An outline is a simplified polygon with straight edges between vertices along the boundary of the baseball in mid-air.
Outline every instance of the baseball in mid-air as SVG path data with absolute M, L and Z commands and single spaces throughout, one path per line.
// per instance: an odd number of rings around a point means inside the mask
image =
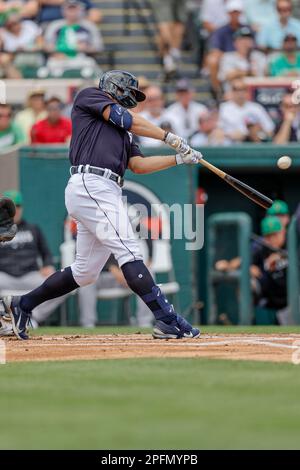
M 291 167 L 292 161 L 291 157 L 287 156 L 283 156 L 279 158 L 277 162 L 277 165 L 280 169 L 285 170 Z

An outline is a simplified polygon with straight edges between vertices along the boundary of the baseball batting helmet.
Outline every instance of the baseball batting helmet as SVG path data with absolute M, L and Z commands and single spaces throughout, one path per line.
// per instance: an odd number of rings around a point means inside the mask
M 136 77 L 130 73 L 125 71 L 119 70 L 112 70 L 103 74 L 100 80 L 99 84 L 99 88 L 110 94 L 118 103 L 126 108 L 132 108 L 136 106 L 138 102 L 144 101 L 146 97 L 144 93 L 138 89 L 138 81 Z

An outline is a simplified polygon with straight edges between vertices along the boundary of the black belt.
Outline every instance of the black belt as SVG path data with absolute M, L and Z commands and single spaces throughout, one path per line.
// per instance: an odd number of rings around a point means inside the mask
M 71 166 L 70 171 L 71 176 L 78 173 L 80 174 L 83 173 L 90 173 L 107 178 L 113 181 L 119 185 L 121 187 L 123 186 L 124 182 L 124 178 L 108 169 L 104 169 L 88 165 L 81 165 L 77 166 Z

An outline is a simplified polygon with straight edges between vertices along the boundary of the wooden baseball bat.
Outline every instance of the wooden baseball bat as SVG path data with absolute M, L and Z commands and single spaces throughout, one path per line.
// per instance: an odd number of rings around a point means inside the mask
M 237 179 L 229 175 L 220 169 L 216 167 L 202 158 L 199 162 L 200 164 L 217 175 L 227 183 L 233 187 L 238 191 L 251 200 L 265 209 L 271 208 L 273 201 L 269 198 L 263 194 L 251 187 Z

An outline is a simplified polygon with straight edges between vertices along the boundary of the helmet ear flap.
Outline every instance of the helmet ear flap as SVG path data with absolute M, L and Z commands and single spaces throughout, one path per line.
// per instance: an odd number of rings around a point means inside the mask
M 137 106 L 137 101 L 135 97 L 133 92 L 130 90 L 124 90 L 123 94 L 120 98 L 120 104 L 127 108 L 132 108 Z

